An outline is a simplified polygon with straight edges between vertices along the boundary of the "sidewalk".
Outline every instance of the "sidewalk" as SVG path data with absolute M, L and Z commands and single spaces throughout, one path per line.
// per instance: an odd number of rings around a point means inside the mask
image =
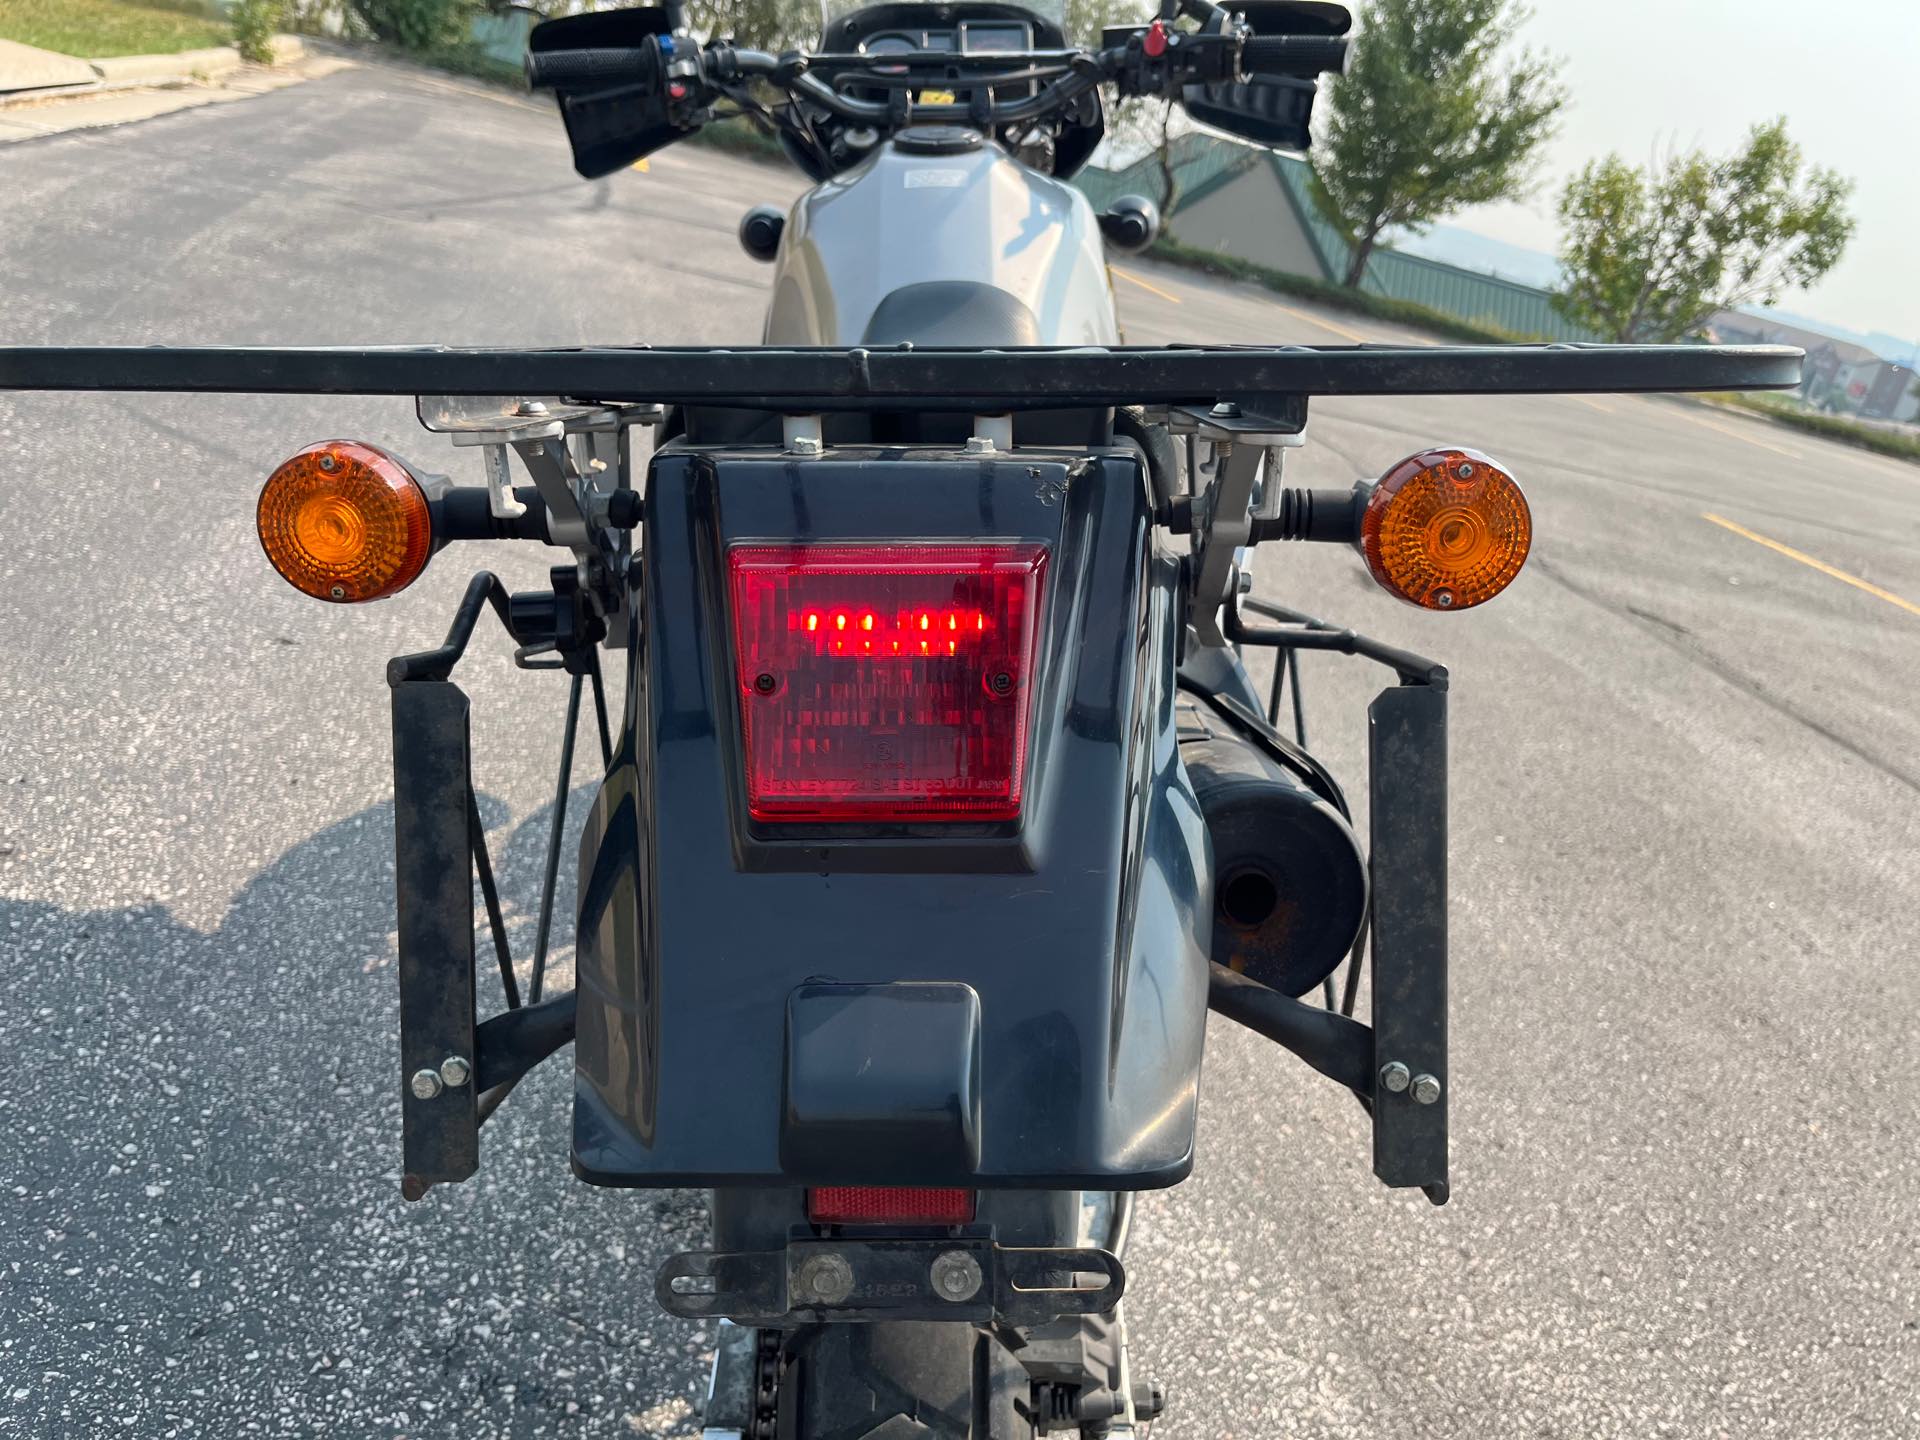
M 273 67 L 247 65 L 232 46 L 157 55 L 140 55 L 86 61 L 0 40 L 0 145 L 74 130 L 127 123 L 200 106 L 243 99 L 352 67 L 353 61 L 331 54 L 311 54 L 298 36 L 275 36 Z

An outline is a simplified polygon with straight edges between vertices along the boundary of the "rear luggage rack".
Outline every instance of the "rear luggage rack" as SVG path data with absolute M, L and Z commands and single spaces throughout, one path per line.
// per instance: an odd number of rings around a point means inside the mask
M 1272 346 L 1056 347 L 994 349 L 705 347 L 452 348 L 448 347 L 0 347 L 0 389 L 334 394 L 529 395 L 795 411 L 912 409 L 972 412 L 1106 405 L 1186 405 L 1280 397 L 1495 393 L 1617 393 L 1792 388 L 1800 384 L 1802 352 L 1788 347 L 1653 346 L 1556 344 L 1455 347 L 1372 345 L 1341 347 Z

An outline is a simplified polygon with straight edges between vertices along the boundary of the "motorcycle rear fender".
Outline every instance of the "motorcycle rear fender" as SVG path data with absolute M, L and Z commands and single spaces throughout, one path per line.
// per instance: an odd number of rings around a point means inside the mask
M 582 838 L 573 1158 L 581 1179 L 616 1186 L 885 1185 L 1134 1189 L 1175 1183 L 1190 1169 L 1206 1007 L 1211 888 L 1206 833 L 1174 741 L 1178 558 L 1154 547 L 1147 482 L 1132 452 L 1024 452 L 992 459 L 878 448 L 801 460 L 768 451 L 666 450 L 651 467 L 625 731 Z M 731 542 L 950 538 L 1038 541 L 1050 547 L 1023 816 L 1009 825 L 907 829 L 816 827 L 800 835 L 750 825 L 744 799 L 724 556 Z M 820 1025 L 841 1025 L 838 1043 L 819 1043 Z

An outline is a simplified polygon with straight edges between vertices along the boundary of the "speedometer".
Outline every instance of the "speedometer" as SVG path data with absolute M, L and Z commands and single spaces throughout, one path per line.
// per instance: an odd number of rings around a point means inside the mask
M 862 52 L 870 56 L 909 54 L 916 52 L 920 47 L 916 39 L 905 34 L 882 34 L 870 38 L 862 44 Z

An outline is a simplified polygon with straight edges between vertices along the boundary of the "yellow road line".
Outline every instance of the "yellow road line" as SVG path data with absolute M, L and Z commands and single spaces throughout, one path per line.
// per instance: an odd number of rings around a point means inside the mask
M 1811 556 L 1757 533 L 1714 513 L 1703 512 L 1702 518 L 1741 536 L 1916 615 L 1920 617 L 1920 606 L 1869 582 L 1835 568 Z
M 1757 446 L 1788 458 L 1799 459 L 1803 458 L 1800 452 L 1779 446 L 1745 433 L 1739 429 L 1719 423 L 1703 416 L 1686 413 L 1685 418 L 1721 433 Z
M 1289 306 L 1276 304 L 1274 308 L 1289 316 L 1326 330 L 1333 334 L 1356 344 L 1368 343 L 1368 337 L 1345 327 Z
M 1175 304 L 1184 303 L 1180 298 L 1162 289 L 1142 278 L 1118 267 L 1109 266 L 1111 273 L 1163 299 Z

